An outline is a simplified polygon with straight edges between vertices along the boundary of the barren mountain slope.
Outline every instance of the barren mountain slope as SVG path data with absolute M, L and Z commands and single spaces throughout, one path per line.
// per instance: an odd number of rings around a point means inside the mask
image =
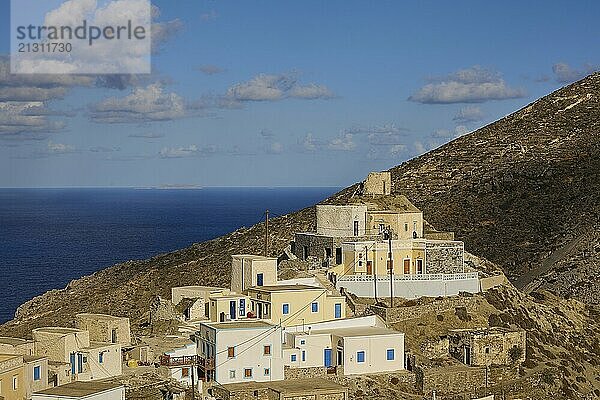
M 522 109 L 474 132 L 463 136 L 439 148 L 391 169 L 393 191 L 405 195 L 424 212 L 429 222 L 438 229 L 454 231 L 458 238 L 465 241 L 467 250 L 500 265 L 512 280 L 523 277 L 516 285 L 523 286 L 545 270 L 553 271 L 556 264 L 577 272 L 577 287 L 571 287 L 568 281 L 557 279 L 551 287 L 563 294 L 571 294 L 584 301 L 598 303 L 600 298 L 591 294 L 597 291 L 594 282 L 599 273 L 600 250 L 589 251 L 572 256 L 580 241 L 588 243 L 589 249 L 594 249 L 597 244 L 600 216 L 600 73 L 596 73 L 536 101 Z M 356 185 L 345 190 L 336 202 L 343 202 L 359 189 Z

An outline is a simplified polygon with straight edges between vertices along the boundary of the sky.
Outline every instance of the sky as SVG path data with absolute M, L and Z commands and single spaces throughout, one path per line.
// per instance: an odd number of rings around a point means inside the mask
M 388 169 L 498 119 L 559 88 L 599 69 L 600 55 L 598 50 L 600 1 L 505 1 L 492 3 L 477 1 L 284 1 L 154 0 L 151 74 L 63 76 L 10 75 L 8 71 L 10 46 L 10 1 L 0 1 L 0 159 L 0 187 L 139 187 L 181 185 L 221 186 L 345 186 L 364 179 L 369 171 Z

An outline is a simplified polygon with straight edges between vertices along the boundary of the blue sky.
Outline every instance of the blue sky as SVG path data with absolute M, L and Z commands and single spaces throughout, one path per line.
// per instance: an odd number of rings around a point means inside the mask
M 0 64 L 0 187 L 201 185 L 206 186 L 343 186 L 360 180 L 370 171 L 387 169 L 497 119 L 558 88 L 595 71 L 600 63 L 598 50 L 600 3 L 592 1 L 502 2 L 456 1 L 452 2 L 340 1 L 229 1 L 171 0 L 153 2 L 161 14 L 154 20 L 157 50 L 152 59 L 152 75 L 67 79 L 53 82 L 10 75 Z M 0 54 L 9 55 L 9 0 L 0 0 Z

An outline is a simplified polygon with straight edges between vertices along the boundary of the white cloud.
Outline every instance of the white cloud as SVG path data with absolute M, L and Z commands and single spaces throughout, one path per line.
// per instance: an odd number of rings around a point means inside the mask
M 301 86 L 294 86 L 289 92 L 289 96 L 294 98 L 305 99 L 326 99 L 333 98 L 334 94 L 326 87 L 322 85 L 312 84 Z
M 271 142 L 273 143 L 269 143 L 267 147 L 267 153 L 270 154 L 281 154 L 284 150 L 284 145 L 279 142 Z
M 54 155 L 67 154 L 76 152 L 76 148 L 74 146 L 66 144 L 59 143 L 55 143 L 51 141 L 50 140 L 47 144 L 46 154 L 50 155 Z
M 136 88 L 128 95 L 124 97 L 112 97 L 104 100 L 91 106 L 90 117 L 92 121 L 102 123 L 134 123 L 156 121 L 166 121 L 186 117 L 189 111 L 183 98 L 175 93 L 166 93 L 161 84 L 153 84 L 143 88 Z
M 197 157 L 210 155 L 216 153 L 217 149 L 215 145 L 211 145 L 203 147 L 199 147 L 195 145 L 188 145 L 190 146 L 178 147 L 166 147 L 162 148 L 159 152 L 159 157 L 164 158 L 174 158 Z
M 252 101 L 275 101 L 287 98 L 312 99 L 327 99 L 333 97 L 333 93 L 329 89 L 324 86 L 312 83 L 307 85 L 299 85 L 294 74 L 261 74 L 246 82 L 240 83 L 228 88 L 225 98 L 239 102 Z
M 469 105 L 460 109 L 453 119 L 455 121 L 464 123 L 481 121 L 485 116 L 483 112 L 479 106 L 473 106 Z
M 160 138 L 164 137 L 164 134 L 160 133 L 155 133 L 149 132 L 147 133 L 133 133 L 128 135 L 128 137 L 135 138 L 154 139 Z
M 586 64 L 580 69 L 575 69 L 565 63 L 561 62 L 553 65 L 552 69 L 555 76 L 556 81 L 559 83 L 570 83 L 578 80 L 583 78 L 588 75 L 598 70 L 600 68 L 590 64 Z
M 313 152 L 317 150 L 317 143 L 312 133 L 307 133 L 302 139 L 299 143 L 302 149 L 302 150 L 306 151 Z
M 130 20 L 133 27 L 144 26 L 146 34 L 145 38 L 137 40 L 117 39 L 109 40 L 105 39 L 97 40 L 90 46 L 88 39 L 51 38 L 52 43 L 72 43 L 72 50 L 67 54 L 54 52 L 22 53 L 13 54 L 12 63 L 15 71 L 22 73 L 32 73 L 49 72 L 62 74 L 73 73 L 150 73 L 151 35 L 151 6 L 149 0 L 114 0 L 104 3 L 93 0 L 69 0 L 60 4 L 58 8 L 52 9 L 46 13 L 43 25 L 48 26 L 62 26 L 79 27 L 85 20 L 88 26 L 104 27 L 109 26 L 127 26 Z M 156 41 L 160 42 L 160 38 L 156 37 Z M 157 27 L 157 33 L 162 30 Z
M 48 117 L 55 115 L 63 115 L 47 108 L 44 102 L 0 102 L 0 138 L 4 139 L 23 140 L 37 140 L 46 138 L 51 133 L 62 130 L 65 126 L 65 122 L 53 120 Z
M 428 104 L 469 103 L 479 103 L 491 100 L 500 100 L 524 97 L 525 93 L 524 89 L 518 88 L 513 88 L 507 85 L 498 72 L 486 69 L 479 66 L 473 67 L 461 70 L 447 76 L 432 79 L 430 83 L 424 86 L 407 99 L 410 101 Z
M 328 144 L 328 148 L 332 150 L 341 151 L 352 151 L 357 147 L 353 140 L 353 134 L 345 133 L 331 140 Z

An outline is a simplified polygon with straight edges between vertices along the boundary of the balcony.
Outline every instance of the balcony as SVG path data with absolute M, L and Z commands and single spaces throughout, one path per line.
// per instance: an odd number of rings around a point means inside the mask
M 162 355 L 160 358 L 160 365 L 170 367 L 185 366 L 200 365 L 200 358 L 197 356 L 187 356 L 173 357 L 166 355 Z

